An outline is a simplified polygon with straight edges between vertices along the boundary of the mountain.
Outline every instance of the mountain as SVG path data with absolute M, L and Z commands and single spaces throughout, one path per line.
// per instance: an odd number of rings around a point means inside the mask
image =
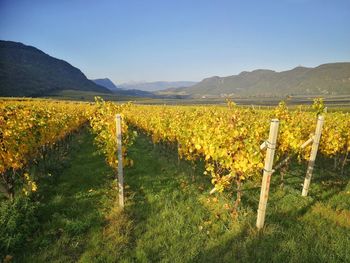
M 111 93 L 107 88 L 100 86 L 89 80 L 86 77 L 79 69 L 74 67 L 67 62 L 50 56 L 35 47 L 25 45 L 21 43 L 9 41 L 4 41 L 0 40 L 0 96 L 40 96 L 63 90 L 68 90 L 91 91 L 99 93 Z
M 98 85 L 102 86 L 108 89 L 113 92 L 115 92 L 119 90 L 115 84 L 109 79 L 108 78 L 105 78 L 101 79 L 92 79 L 92 81 Z
M 181 88 L 166 90 L 159 94 L 173 94 L 185 95 L 193 97 L 216 97 L 233 96 L 238 97 L 261 96 L 271 96 L 302 95 L 335 95 L 350 94 L 350 63 L 346 62 L 342 63 L 336 63 L 324 64 L 314 68 L 297 67 L 291 70 L 280 72 L 276 72 L 272 70 L 255 70 L 251 72 L 244 71 L 237 75 L 225 77 L 220 77 L 216 76 L 204 79 L 200 82 L 188 88 Z
M 197 83 L 198 82 L 188 81 L 175 81 L 171 82 L 163 81 L 159 81 L 155 82 L 132 82 L 120 84 L 117 86 L 122 89 L 135 89 L 152 92 L 153 91 L 157 91 L 171 88 L 188 87 L 193 85 Z

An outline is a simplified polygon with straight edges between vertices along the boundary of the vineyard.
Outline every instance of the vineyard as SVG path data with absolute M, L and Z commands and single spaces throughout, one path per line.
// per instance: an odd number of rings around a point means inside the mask
M 125 193 L 125 211 L 117 208 L 113 218 L 117 216 L 125 219 L 120 226 L 132 231 L 125 221 L 133 221 L 137 224 L 145 211 L 134 207 L 142 192 L 149 198 L 149 202 L 158 207 L 162 203 L 169 205 L 164 199 L 155 197 L 163 194 L 172 195 L 166 185 L 167 180 L 180 180 L 178 187 L 173 192 L 187 197 L 181 200 L 186 206 L 182 212 L 188 216 L 187 208 L 197 210 L 189 222 L 202 221 L 196 250 L 200 250 L 201 244 L 207 239 L 209 245 L 214 247 L 214 237 L 208 237 L 211 230 L 223 242 L 225 236 L 236 231 L 239 226 L 254 225 L 258 206 L 263 173 L 268 179 L 263 209 L 265 213 L 270 183 L 279 185 L 272 190 L 272 200 L 266 211 L 268 218 L 266 227 L 260 230 L 267 232 L 258 243 L 263 246 L 274 220 L 275 207 L 282 205 L 276 198 L 285 196 L 298 200 L 285 210 L 293 216 L 295 206 L 305 210 L 312 202 L 321 202 L 325 192 L 336 190 L 337 195 L 332 202 L 324 206 L 316 203 L 317 213 L 326 214 L 327 220 L 336 222 L 332 231 L 341 239 L 349 233 L 349 185 L 350 117 L 348 113 L 335 112 L 326 113 L 322 100 L 316 100 L 312 107 L 302 106 L 290 111 L 283 101 L 274 110 L 258 109 L 251 107 L 240 107 L 231 102 L 224 106 L 146 106 L 106 102 L 97 98 L 94 104 L 51 101 L 0 101 L 0 163 L 2 203 L 10 203 L 20 196 L 34 199 L 40 197 L 41 182 L 47 182 L 47 173 L 39 175 L 33 167 L 46 162 L 57 150 L 69 151 L 69 147 L 76 136 L 85 136 L 78 133 L 92 131 L 95 146 L 103 158 L 111 178 L 105 199 L 117 198 L 117 189 L 122 190 L 123 206 Z M 167 167 L 150 176 L 160 180 L 157 184 L 144 176 L 148 171 L 142 170 L 156 162 L 157 158 L 169 163 Z M 4 232 L 0 249 L 5 250 L 0 255 L 4 257 L 15 250 L 17 243 L 10 241 L 11 235 Z M 312 175 L 309 197 L 300 197 L 306 172 Z M 329 175 L 320 184 L 317 178 L 321 161 Z M 278 120 L 278 129 L 275 142 L 271 141 L 271 120 Z M 350 258 L 336 249 L 338 255 L 330 258 L 340 262 Z M 184 253 L 189 258 L 204 262 L 206 258 L 197 251 L 197 257 Z M 321 118 L 323 124 L 319 129 L 321 138 L 318 142 L 316 127 Z M 350 240 L 342 240 L 341 249 L 348 249 Z M 124 169 L 126 185 L 120 184 L 120 174 Z M 135 258 L 153 261 L 142 253 L 150 250 L 145 250 Z M 312 220 L 291 216 L 291 222 Z M 1 224 L 9 225 L 9 218 L 1 218 Z M 177 175 L 180 168 L 189 176 Z M 298 181 L 290 174 L 300 173 Z M 116 235 L 127 235 L 120 228 Z M 107 222 L 111 223 L 111 215 L 107 213 Z M 147 159 L 148 151 L 155 159 Z M 213 221 L 217 221 L 218 230 L 214 228 Z M 205 220 L 196 213 L 206 214 Z M 114 205 L 109 201 L 104 209 Z M 151 222 L 152 228 L 162 230 Z M 135 233 L 143 233 L 135 226 Z M 333 186 L 323 193 L 318 191 Z M 132 248 L 121 245 L 126 251 Z M 158 254 L 158 261 L 162 261 L 163 257 Z M 119 251 L 121 257 L 128 253 Z M 85 175 L 81 173 L 81 185 Z M 269 161 L 272 169 L 266 168 Z M 149 193 L 145 190 L 148 181 Z M 239 261 L 245 258 L 234 256 Z M 312 155 L 316 156 L 316 167 Z M 113 181 L 117 177 L 119 186 Z M 160 193 L 154 192 L 160 186 Z M 295 255 L 294 261 L 301 260 Z M 117 143 L 118 133 L 121 143 Z M 167 177 L 159 176 L 167 172 Z M 270 152 L 272 158 L 266 158 Z M 118 113 L 122 118 L 115 118 Z M 207 228 L 207 235 L 202 230 Z M 260 232 L 255 232 L 257 239 Z M 109 228 L 105 226 L 104 234 Z M 101 244 L 95 245 L 103 249 Z M 183 262 L 184 258 L 176 259 Z

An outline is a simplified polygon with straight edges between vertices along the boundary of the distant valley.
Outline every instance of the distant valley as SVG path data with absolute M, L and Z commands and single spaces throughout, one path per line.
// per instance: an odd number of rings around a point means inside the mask
M 120 84 L 117 86 L 122 89 L 127 89 L 127 90 L 131 89 L 135 89 L 152 92 L 157 91 L 163 90 L 171 88 L 183 88 L 192 86 L 196 84 L 198 82 L 188 81 L 158 81 L 154 82 L 132 82 Z
M 90 80 L 77 68 L 65 61 L 52 57 L 38 49 L 34 47 L 11 41 L 0 41 L 0 96 L 30 96 L 35 97 L 65 94 L 72 94 L 62 91 L 74 91 L 73 95 L 82 92 L 88 92 L 90 98 L 92 94 L 112 94 L 113 99 L 117 96 L 130 98 L 134 97 L 178 99 L 209 99 L 230 97 L 237 98 L 278 98 L 301 95 L 312 96 L 341 96 L 350 94 L 350 62 L 345 62 L 324 64 L 313 68 L 299 67 L 281 72 L 277 72 L 272 70 L 260 69 L 249 72 L 244 71 L 237 75 L 222 77 L 217 76 L 206 78 L 199 82 L 185 81 L 179 81 L 133 82 L 117 85 L 108 78 Z
M 106 88 L 112 92 L 114 94 L 116 94 L 124 96 L 130 96 L 141 97 L 154 98 L 159 97 L 159 96 L 151 92 L 143 90 L 137 89 L 130 89 L 126 90 L 116 86 L 109 78 L 105 78 L 101 79 L 93 79 L 92 81 L 99 85 L 100 85 Z
M 98 85 L 102 86 L 108 89 L 113 92 L 117 92 L 121 89 L 117 88 L 117 86 L 108 78 L 104 78 L 100 79 L 91 79 L 92 81 Z

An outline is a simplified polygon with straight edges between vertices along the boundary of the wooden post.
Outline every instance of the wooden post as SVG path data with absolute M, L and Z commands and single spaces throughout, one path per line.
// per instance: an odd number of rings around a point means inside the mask
M 278 131 L 279 123 L 279 119 L 272 119 L 270 127 L 269 138 L 267 142 L 267 149 L 264 168 L 262 183 L 260 197 L 258 212 L 256 225 L 259 230 L 264 226 L 265 216 L 268 198 L 269 192 L 270 182 L 271 176 L 273 172 L 272 167 L 273 163 Z
M 117 139 L 118 159 L 118 179 L 119 199 L 119 204 L 122 209 L 124 206 L 124 188 L 123 171 L 122 142 L 122 136 L 121 121 L 121 116 L 122 115 L 118 114 L 116 116 L 116 125 Z
M 317 122 L 316 129 L 313 141 L 310 157 L 307 170 L 306 176 L 304 182 L 302 193 L 302 196 L 307 196 L 311 179 L 314 167 L 316 157 L 320 140 L 322 129 L 323 124 L 324 122 L 324 118 L 323 116 L 319 116 Z

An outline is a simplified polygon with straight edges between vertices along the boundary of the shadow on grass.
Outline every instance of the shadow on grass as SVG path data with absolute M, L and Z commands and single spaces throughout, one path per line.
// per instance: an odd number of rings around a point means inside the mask
M 132 146 L 128 149 L 129 155 L 134 161 L 134 166 L 125 169 L 126 203 L 125 211 L 121 212 L 115 205 L 114 198 L 118 192 L 111 185 L 113 172 L 107 167 L 102 156 L 98 156 L 90 134 L 85 133 L 73 140 L 75 146 L 69 155 L 70 166 L 63 169 L 53 184 L 49 182 L 40 191 L 42 198 L 42 206 L 40 210 L 40 220 L 42 225 L 28 250 L 24 252 L 19 261 L 24 262 L 152 262 L 350 262 L 349 255 L 350 234 L 346 224 L 338 225 L 314 209 L 317 204 L 340 203 L 347 197 L 335 198 L 346 188 L 347 179 L 341 180 L 335 175 L 327 174 L 322 165 L 316 167 L 311 186 L 310 196 L 306 198 L 300 197 L 305 167 L 296 165 L 290 168 L 290 172 L 285 177 L 285 188 L 280 190 L 278 173 L 273 178 L 265 228 L 260 232 L 255 229 L 256 212 L 260 191 L 256 184 L 246 185 L 252 188 L 243 195 L 240 212 L 237 220 L 232 219 L 230 211 L 223 208 L 228 203 L 232 205 L 235 198 L 228 193 L 211 196 L 207 193 L 211 187 L 210 178 L 203 176 L 201 163 L 196 163 L 197 169 L 193 171 L 191 163 L 183 161 L 178 162 L 175 150 L 164 145 L 153 145 L 147 136 L 140 135 Z
M 47 178 L 43 178 L 39 185 L 38 199 L 40 199 L 39 218 L 40 227 L 28 246 L 18 258 L 18 262 L 28 262 L 77 261 L 81 255 L 87 248 L 89 244 L 89 237 L 94 231 L 99 231 L 103 228 L 105 221 L 102 211 L 109 203 L 108 195 L 111 190 L 112 172 L 105 164 L 103 157 L 96 154 L 96 150 L 93 144 L 93 136 L 85 130 L 84 132 L 75 136 L 71 142 L 71 148 L 67 156 L 69 165 Z
M 301 187 L 305 170 L 303 166 L 295 164 L 287 175 L 285 188 L 280 190 L 278 174 L 274 174 L 270 195 L 265 226 L 260 232 L 255 227 L 256 216 L 247 217 L 240 232 L 212 247 L 201 252 L 194 261 L 199 262 L 350 262 L 350 256 L 348 252 L 350 248 L 350 222 L 343 217 L 349 216 L 348 212 L 343 213 L 334 209 L 328 208 L 338 202 L 349 200 L 345 193 L 342 200 L 339 196 L 349 187 L 348 179 L 337 175 L 337 173 L 330 170 L 328 163 L 319 163 L 315 170 L 314 177 L 311 186 L 311 191 L 308 197 L 301 197 Z M 247 191 L 243 198 L 242 205 L 256 211 L 258 204 L 260 191 Z M 329 212 L 335 215 L 322 214 Z
M 209 196 L 207 192 L 210 187 L 209 179 L 202 175 L 201 167 L 193 172 L 191 164 L 182 161 L 178 164 L 176 151 L 165 145 L 152 145 L 148 137 L 140 136 L 133 147 L 129 149 L 131 158 L 135 160 L 135 166 L 126 171 L 126 182 L 130 185 L 127 210 L 135 221 L 132 249 L 128 252 L 127 262 L 343 262 L 348 260 L 349 243 L 343 241 L 349 238 L 347 230 L 320 216 L 313 209 L 316 204 L 328 202 L 346 188 L 346 178 L 339 183 L 339 177 L 334 174 L 326 174 L 323 164 L 316 168 L 309 197 L 301 197 L 301 187 L 306 169 L 303 165 L 293 164 L 285 178 L 285 188 L 280 190 L 278 174 L 274 175 L 268 209 L 265 228 L 260 232 L 255 229 L 255 222 L 260 190 L 255 184 L 248 185 L 251 189 L 244 193 L 239 218 L 236 222 L 228 217 L 224 219 L 206 208 L 200 200 L 214 199 L 220 195 Z M 226 200 L 233 203 L 234 197 L 226 195 Z M 205 192 L 197 191 L 204 185 Z

